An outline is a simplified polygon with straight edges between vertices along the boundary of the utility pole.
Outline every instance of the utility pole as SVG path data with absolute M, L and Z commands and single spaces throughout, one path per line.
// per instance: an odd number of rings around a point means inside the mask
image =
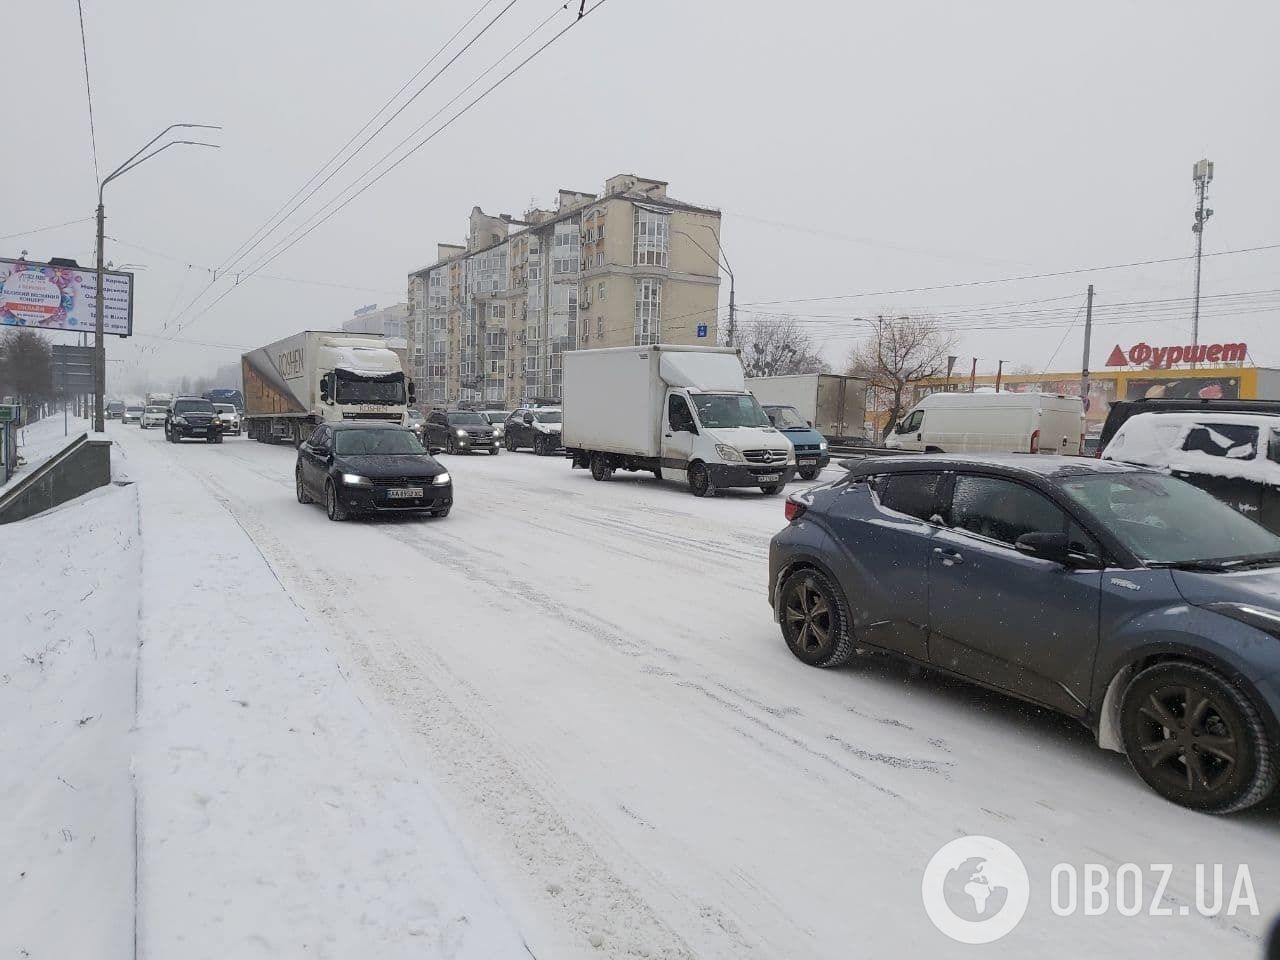
M 1001 385 L 1003 365 L 1006 361 L 1004 360 L 999 360 L 995 385 L 995 392 L 999 394 Z
M 976 365 L 979 358 L 974 357 L 972 360 L 970 381 L 969 388 L 969 392 L 972 393 L 976 390 Z
M 1192 346 L 1198 346 L 1203 234 L 1204 223 L 1213 215 L 1213 210 L 1206 207 L 1208 185 L 1213 179 L 1214 163 L 1206 159 L 1202 159 L 1193 165 L 1193 181 L 1196 185 L 1197 197 L 1197 204 L 1194 223 L 1192 229 L 1196 239 L 1192 333 Z
M 730 282 L 729 306 L 728 327 L 728 338 L 727 342 L 730 347 L 735 346 L 736 332 L 735 282 L 733 274 L 729 272 Z
M 1090 372 L 1089 368 L 1091 339 L 1092 315 L 1094 292 L 1094 287 L 1091 283 L 1087 289 L 1086 312 L 1084 331 L 1084 339 L 1082 361 L 1082 371 L 1080 385 L 1080 395 L 1087 411 L 1089 391 Z

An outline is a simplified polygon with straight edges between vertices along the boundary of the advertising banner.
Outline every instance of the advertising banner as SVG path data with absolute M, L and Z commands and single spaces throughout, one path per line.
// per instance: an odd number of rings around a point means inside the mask
M 96 315 L 96 271 L 21 260 L 0 259 L 0 326 L 24 326 L 43 329 L 91 333 L 95 331 Z M 132 335 L 133 274 L 105 271 L 103 276 L 104 298 L 104 333 L 126 337 Z
M 1238 399 L 1240 395 L 1240 380 L 1236 377 L 1217 377 L 1189 376 L 1184 378 L 1129 379 L 1125 399 L 1132 400 L 1147 398 L 1186 399 Z
M 1116 399 L 1117 384 L 1115 378 L 1091 378 L 1089 385 L 1089 394 L 1085 405 L 1086 417 L 1091 422 L 1105 420 L 1110 403 Z M 1032 392 L 1079 396 L 1080 390 L 1080 379 L 1060 380 L 1046 379 L 1041 381 L 1008 383 L 1002 388 L 1008 392 Z

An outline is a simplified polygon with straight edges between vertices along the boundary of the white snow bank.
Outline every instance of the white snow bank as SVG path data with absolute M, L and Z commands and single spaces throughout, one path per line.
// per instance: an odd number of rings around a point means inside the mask
M 153 957 L 477 958 L 529 958 L 523 942 L 445 823 L 432 788 L 407 767 L 394 739 L 371 715 L 332 657 L 327 628 L 309 622 L 231 515 L 165 449 L 134 442 L 129 449 L 135 471 L 146 468 L 141 497 L 144 556 L 138 785 L 141 823 L 139 955 Z
M 29 475 L 47 460 L 62 450 L 91 427 L 90 421 L 81 418 L 69 417 L 65 420 L 60 412 L 47 417 L 18 431 L 18 454 L 23 462 L 6 483 L 0 481 L 0 491 Z
M 134 708 L 139 561 L 135 488 L 107 487 L 40 516 L 0 527 L 0 761 L 0 957 L 62 958 L 91 957 L 115 960 L 133 956 L 134 888 L 134 805 L 130 769 Z M 55 439 L 63 441 L 60 416 Z

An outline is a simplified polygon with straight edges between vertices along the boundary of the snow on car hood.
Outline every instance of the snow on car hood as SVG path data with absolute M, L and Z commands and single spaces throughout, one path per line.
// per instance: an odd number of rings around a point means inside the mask
M 1280 612 L 1280 567 L 1230 573 L 1206 573 L 1177 570 L 1172 571 L 1174 582 L 1178 590 L 1189 603 L 1199 606 L 1219 602 L 1242 603 Z

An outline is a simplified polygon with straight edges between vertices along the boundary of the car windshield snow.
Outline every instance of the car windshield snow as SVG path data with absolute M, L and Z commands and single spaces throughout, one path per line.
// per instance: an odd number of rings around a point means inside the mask
M 809 429 L 809 423 L 791 406 L 765 406 L 765 412 L 772 420 L 773 425 L 781 430 Z
M 356 430 L 340 430 L 335 432 L 335 453 L 340 456 L 421 455 L 425 454 L 426 450 L 413 433 L 405 430 L 390 429 Z
M 769 420 L 755 398 L 748 394 L 693 394 L 692 398 L 697 411 L 699 422 L 706 428 L 770 427 Z
M 1101 473 L 1064 481 L 1061 485 L 1065 493 L 1083 507 L 1132 552 L 1148 563 L 1163 565 L 1241 561 L 1280 553 L 1280 537 L 1185 481 L 1159 474 L 1135 473 L 1131 474 Z

